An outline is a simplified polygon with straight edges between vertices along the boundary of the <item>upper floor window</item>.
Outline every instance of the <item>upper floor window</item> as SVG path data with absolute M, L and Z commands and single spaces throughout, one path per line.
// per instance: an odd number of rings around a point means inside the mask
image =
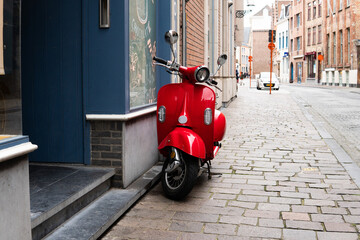
M 317 18 L 316 17 L 316 4 L 317 6 L 316 1 L 314 1 L 313 4 L 313 19 Z
M 297 28 L 299 28 L 301 23 L 300 13 L 299 12 L 296 16 L 297 26 Z
M 322 41 L 322 27 L 320 24 L 318 27 L 318 43 L 321 43 Z
M 316 45 L 316 27 L 313 27 L 313 45 Z
M 310 21 L 311 19 L 311 3 L 308 3 L 308 16 L 307 20 Z
M 343 0 L 340 0 L 339 5 L 339 10 L 342 10 Z
M 318 5 L 318 17 L 320 18 L 322 15 L 322 0 L 319 0 Z

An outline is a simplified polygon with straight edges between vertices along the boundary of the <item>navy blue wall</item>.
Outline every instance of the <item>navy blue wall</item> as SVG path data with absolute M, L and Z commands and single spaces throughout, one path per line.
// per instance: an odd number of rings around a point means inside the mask
M 128 14 L 128 0 L 123 1 L 110 0 L 110 29 L 99 29 L 99 18 L 98 1 L 85 2 L 83 7 L 88 8 L 88 13 L 84 14 L 84 50 L 84 67 L 85 101 L 85 114 L 123 114 L 129 112 L 129 66 L 128 61 L 129 57 Z M 164 40 L 164 35 L 166 31 L 170 29 L 171 23 L 170 13 L 171 7 L 171 2 L 167 0 L 157 0 L 158 15 L 157 16 L 157 55 L 166 59 L 170 59 L 170 49 L 168 45 Z M 157 71 L 157 86 L 159 87 L 170 82 L 170 75 L 164 71 Z

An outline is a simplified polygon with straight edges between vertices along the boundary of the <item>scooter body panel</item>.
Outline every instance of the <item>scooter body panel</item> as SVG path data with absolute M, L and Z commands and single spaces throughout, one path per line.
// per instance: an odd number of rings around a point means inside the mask
M 165 106 L 165 120 L 162 122 L 159 121 L 159 110 L 157 113 L 157 125 L 158 143 L 159 145 L 163 142 L 165 138 L 177 128 L 176 133 L 180 134 L 181 130 L 185 132 L 190 129 L 194 133 L 202 140 L 205 146 L 205 157 L 199 157 L 203 159 L 209 160 L 214 158 L 214 128 L 215 106 L 215 92 L 210 88 L 200 84 L 194 84 L 186 82 L 181 83 L 169 84 L 162 87 L 159 91 L 157 105 L 158 110 L 160 106 Z M 199 144 L 193 144 L 190 142 L 195 140 L 191 137 L 184 138 L 178 137 L 178 139 L 187 139 L 188 143 L 184 144 L 189 146 L 189 152 L 201 152 Z M 212 122 L 207 126 L 204 121 L 204 115 L 205 109 L 211 109 L 212 117 Z M 159 149 L 163 148 L 160 145 Z
M 226 119 L 223 113 L 218 110 L 215 110 L 214 127 L 214 140 L 215 142 L 220 141 L 222 140 L 225 134 L 226 130 Z
M 167 147 L 171 146 L 176 148 L 194 157 L 204 159 L 206 155 L 205 146 L 204 142 L 199 135 L 192 131 L 191 129 L 179 127 L 177 127 L 172 131 L 163 139 L 158 148 L 161 150 L 163 150 Z

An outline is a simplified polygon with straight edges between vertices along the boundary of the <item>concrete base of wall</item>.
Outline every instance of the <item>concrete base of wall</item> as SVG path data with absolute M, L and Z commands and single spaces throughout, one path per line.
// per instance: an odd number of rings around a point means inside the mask
M 91 128 L 90 138 L 91 148 L 91 165 L 113 167 L 117 170 L 112 182 L 113 187 L 125 188 L 129 185 L 153 166 L 159 161 L 159 154 L 157 148 L 156 112 L 141 116 L 124 121 L 118 120 L 90 120 Z
M 0 162 L 0 207 L 1 211 L 0 218 L 0 227 L 1 239 L 18 239 L 31 240 L 30 204 L 29 181 L 29 169 L 27 156 L 21 156 L 4 162 Z

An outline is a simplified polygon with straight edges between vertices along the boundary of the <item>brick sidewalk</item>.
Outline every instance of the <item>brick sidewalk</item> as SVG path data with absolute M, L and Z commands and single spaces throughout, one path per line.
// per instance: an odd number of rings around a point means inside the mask
M 213 172 L 222 172 L 222 176 L 208 180 L 205 174 L 199 178 L 193 190 L 185 201 L 177 202 L 169 200 L 163 196 L 160 183 L 153 189 L 126 214 L 103 238 L 104 240 L 133 239 L 215 239 L 221 240 L 258 238 L 277 239 L 297 239 L 306 240 L 311 239 L 342 240 L 359 238 L 360 220 L 360 191 L 333 154 L 312 124 L 305 117 L 300 109 L 287 91 L 274 91 L 270 96 L 268 91 L 259 91 L 241 86 L 239 96 L 224 112 L 227 118 L 227 131 L 223 146 L 213 163 Z

